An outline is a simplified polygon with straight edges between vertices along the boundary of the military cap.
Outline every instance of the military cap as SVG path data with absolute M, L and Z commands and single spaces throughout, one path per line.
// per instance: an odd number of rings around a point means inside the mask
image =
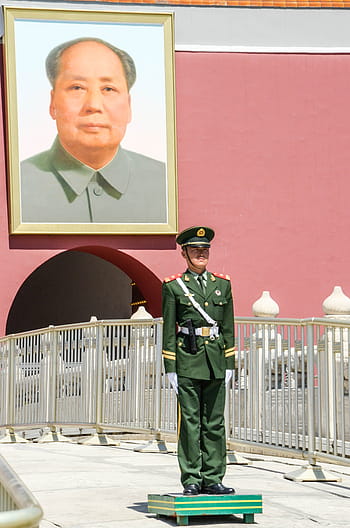
M 214 237 L 215 233 L 214 230 L 208 227 L 196 226 L 184 230 L 176 237 L 176 242 L 183 247 L 189 246 L 192 247 L 203 247 L 210 248 L 210 242 Z

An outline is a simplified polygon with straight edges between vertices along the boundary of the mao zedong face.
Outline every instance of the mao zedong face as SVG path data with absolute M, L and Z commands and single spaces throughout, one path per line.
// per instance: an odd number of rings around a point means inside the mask
M 58 74 L 53 88 L 51 92 L 50 115 L 56 122 L 59 138 L 62 145 L 70 154 L 80 161 L 89 166 L 96 169 L 103 167 L 114 157 L 119 145 L 125 134 L 127 126 L 131 119 L 130 96 L 123 66 L 118 56 L 110 49 L 101 43 L 92 41 L 86 41 L 75 44 L 64 51 L 60 58 Z

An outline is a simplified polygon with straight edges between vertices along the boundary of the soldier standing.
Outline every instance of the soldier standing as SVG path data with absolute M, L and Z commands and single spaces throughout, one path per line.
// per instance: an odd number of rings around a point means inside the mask
M 234 366 L 234 321 L 232 296 L 230 280 L 228 276 L 207 271 L 210 243 L 214 236 L 214 231 L 207 227 L 192 227 L 181 232 L 176 240 L 182 249 L 182 255 L 187 263 L 187 272 L 167 278 L 163 284 L 163 355 L 165 370 L 172 386 L 178 394 L 180 413 L 178 448 L 178 458 L 184 495 L 213 494 L 229 494 L 235 491 L 231 488 L 225 487 L 222 483 L 226 468 L 226 443 L 224 417 L 225 397 L 225 384 L 230 380 Z

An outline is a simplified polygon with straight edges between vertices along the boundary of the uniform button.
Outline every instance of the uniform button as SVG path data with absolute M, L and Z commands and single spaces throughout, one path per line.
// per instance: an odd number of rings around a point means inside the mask
M 93 190 L 93 193 L 97 196 L 101 196 L 103 192 L 103 190 L 101 186 L 100 185 L 96 185 Z
M 207 301 L 203 304 L 206 306 L 210 305 L 209 304 Z
M 207 339 L 205 342 L 206 345 L 210 343 L 209 342 Z

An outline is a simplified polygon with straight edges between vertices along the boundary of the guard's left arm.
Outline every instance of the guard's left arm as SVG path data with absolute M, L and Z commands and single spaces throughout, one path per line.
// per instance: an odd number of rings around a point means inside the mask
M 224 343 L 225 349 L 224 349 L 226 365 L 226 369 L 235 369 L 235 347 L 234 324 L 234 311 L 232 293 L 231 284 L 229 280 L 227 282 L 226 298 L 227 302 L 224 307 L 224 313 L 222 325 L 222 332 L 224 339 Z

